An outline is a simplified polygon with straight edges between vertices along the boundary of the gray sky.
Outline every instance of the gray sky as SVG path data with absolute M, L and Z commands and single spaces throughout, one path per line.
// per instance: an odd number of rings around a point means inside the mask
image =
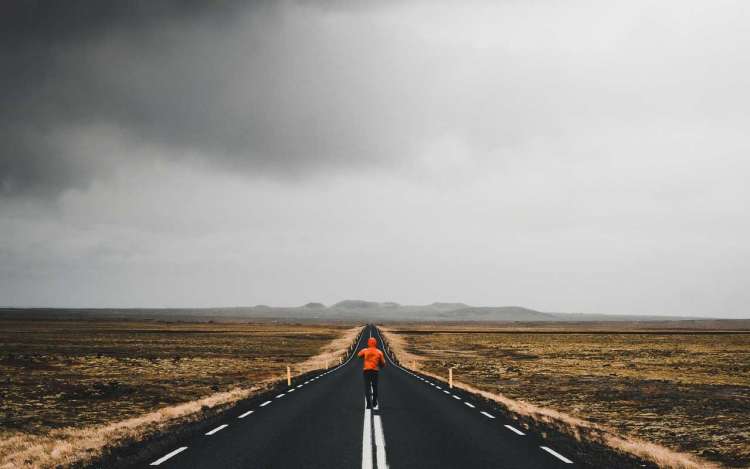
M 0 6 L 0 225 L 0 304 L 12 306 L 209 306 L 266 304 L 287 305 L 354 298 L 411 303 L 458 301 L 481 305 L 521 305 L 546 311 L 750 317 L 750 189 L 746 181 L 750 172 L 750 4 L 744 1 L 604 2 L 600 1 L 404 2 L 105 2 L 17 2 L 42 6 Z

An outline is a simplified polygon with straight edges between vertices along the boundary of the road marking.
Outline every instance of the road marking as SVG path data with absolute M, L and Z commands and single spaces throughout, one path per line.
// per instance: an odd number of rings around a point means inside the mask
M 438 389 L 443 389 L 439 386 L 434 386 Z
M 515 433 L 519 435 L 523 436 L 526 434 L 510 425 L 504 425 L 506 428 Z
M 260 403 L 260 407 L 263 407 L 269 404 L 271 404 L 271 401 L 267 401 L 265 402 L 261 404 Z
M 297 389 L 301 388 L 302 386 L 303 388 L 303 384 L 301 384 L 297 386 Z
M 573 461 L 572 461 L 546 446 L 541 446 L 540 448 L 551 454 L 567 464 L 573 464 Z
M 371 412 L 369 409 L 365 409 L 364 414 L 363 432 L 362 441 L 362 469 L 372 469 L 372 443 L 371 420 Z
M 446 394 L 450 394 L 449 391 L 445 390 L 442 391 Z
M 476 407 L 472 404 L 468 402 L 464 402 L 465 405 L 473 409 L 474 408 Z
M 489 418 L 493 419 L 496 418 L 492 415 L 484 411 L 479 412 Z
M 277 394 L 276 399 L 278 399 L 284 397 L 284 395 L 286 394 L 282 393 L 278 395 Z
M 453 398 L 458 400 L 462 399 L 460 397 L 456 395 L 452 395 Z
M 376 453 L 377 469 L 385 469 L 388 467 L 387 463 L 385 445 L 385 440 L 380 415 L 375 414 L 374 417 L 375 443 L 376 447 Z
M 241 419 L 244 418 L 249 415 L 250 415 L 255 411 L 251 410 L 244 413 L 237 418 Z
M 204 434 L 207 436 L 211 436 L 225 428 L 229 426 L 226 424 L 222 425 L 220 425 L 220 426 Z
M 171 452 L 151 463 L 150 465 L 155 466 L 157 466 L 166 461 L 172 457 L 178 454 L 187 449 L 187 447 L 181 447 Z

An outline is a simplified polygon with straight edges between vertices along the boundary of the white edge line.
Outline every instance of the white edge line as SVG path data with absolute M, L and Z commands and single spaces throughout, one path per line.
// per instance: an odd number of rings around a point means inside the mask
M 475 408 L 476 407 L 472 404 L 468 402 L 464 402 L 465 405 L 471 408 Z
M 261 404 L 260 403 L 260 407 L 263 407 L 269 404 L 271 404 L 271 401 L 267 401 L 265 402 Z
M 188 448 L 188 447 L 184 446 L 186 447 L 181 447 L 171 452 L 151 463 L 150 465 L 155 466 L 159 465 L 174 456 L 180 453 Z
M 540 448 L 546 451 L 559 459 L 567 464 L 573 464 L 573 461 L 572 461 L 546 446 L 541 446 Z
M 510 425 L 507 425 L 506 423 L 505 427 L 511 431 L 519 435 L 524 436 L 525 434 L 525 433 L 521 431 Z
M 489 418 L 493 419 L 496 418 L 492 415 L 484 411 L 479 412 Z
M 277 394 L 276 399 L 281 398 L 286 394 L 284 393 L 282 393 L 278 395 Z
M 252 410 L 248 411 L 237 417 L 240 419 L 247 417 L 247 416 L 252 414 L 255 411 Z
M 205 436 L 210 436 L 229 426 L 227 424 L 223 424 L 206 433 L 205 432 Z
M 460 397 L 456 395 L 452 395 L 453 398 L 458 400 L 462 399 Z

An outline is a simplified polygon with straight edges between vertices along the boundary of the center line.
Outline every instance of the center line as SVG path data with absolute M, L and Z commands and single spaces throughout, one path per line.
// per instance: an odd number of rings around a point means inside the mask
M 172 457 L 178 454 L 187 449 L 187 447 L 181 447 L 177 449 L 158 459 L 150 464 L 150 465 L 155 466 L 157 466 L 166 461 Z
M 241 419 L 244 418 L 249 415 L 253 413 L 254 411 L 251 410 L 244 413 L 237 418 Z
M 484 411 L 479 412 L 489 418 L 493 419 L 496 418 L 492 415 Z
M 371 410 L 365 408 L 364 415 L 362 443 L 362 469 L 372 469 L 373 466 L 372 461 L 372 442 L 371 419 Z
M 376 447 L 376 451 L 377 469 L 387 469 L 388 465 L 387 465 L 385 445 L 385 440 L 380 415 L 375 414 L 374 417 L 375 443 Z
M 204 434 L 207 436 L 210 436 L 229 426 L 226 424 L 222 425 L 221 425 L 210 431 Z
M 260 403 L 260 407 L 263 407 L 271 403 L 271 401 L 267 401 L 261 404 Z

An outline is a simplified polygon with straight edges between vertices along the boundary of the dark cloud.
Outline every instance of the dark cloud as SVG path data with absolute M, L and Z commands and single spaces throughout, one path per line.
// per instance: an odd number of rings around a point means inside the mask
M 117 128 L 133 141 L 168 148 L 167 154 L 200 154 L 218 164 L 254 171 L 293 174 L 328 165 L 348 166 L 392 156 L 397 149 L 390 140 L 380 138 L 385 130 L 399 123 L 398 115 L 385 122 L 383 109 L 374 109 L 384 90 L 368 81 L 373 65 L 368 59 L 368 43 L 339 45 L 339 36 L 314 31 L 314 25 L 305 25 L 305 7 L 297 7 L 296 15 L 289 15 L 286 6 L 233 2 L 33 2 L 3 7 L 2 18 L 4 68 L 12 73 L 3 73 L 0 118 L 0 187 L 4 195 L 42 194 L 51 196 L 67 188 L 85 186 L 99 171 L 95 157 L 79 154 L 82 145 L 70 148 L 70 133 L 105 127 Z M 393 98 L 381 101 L 380 107 L 395 105 Z

